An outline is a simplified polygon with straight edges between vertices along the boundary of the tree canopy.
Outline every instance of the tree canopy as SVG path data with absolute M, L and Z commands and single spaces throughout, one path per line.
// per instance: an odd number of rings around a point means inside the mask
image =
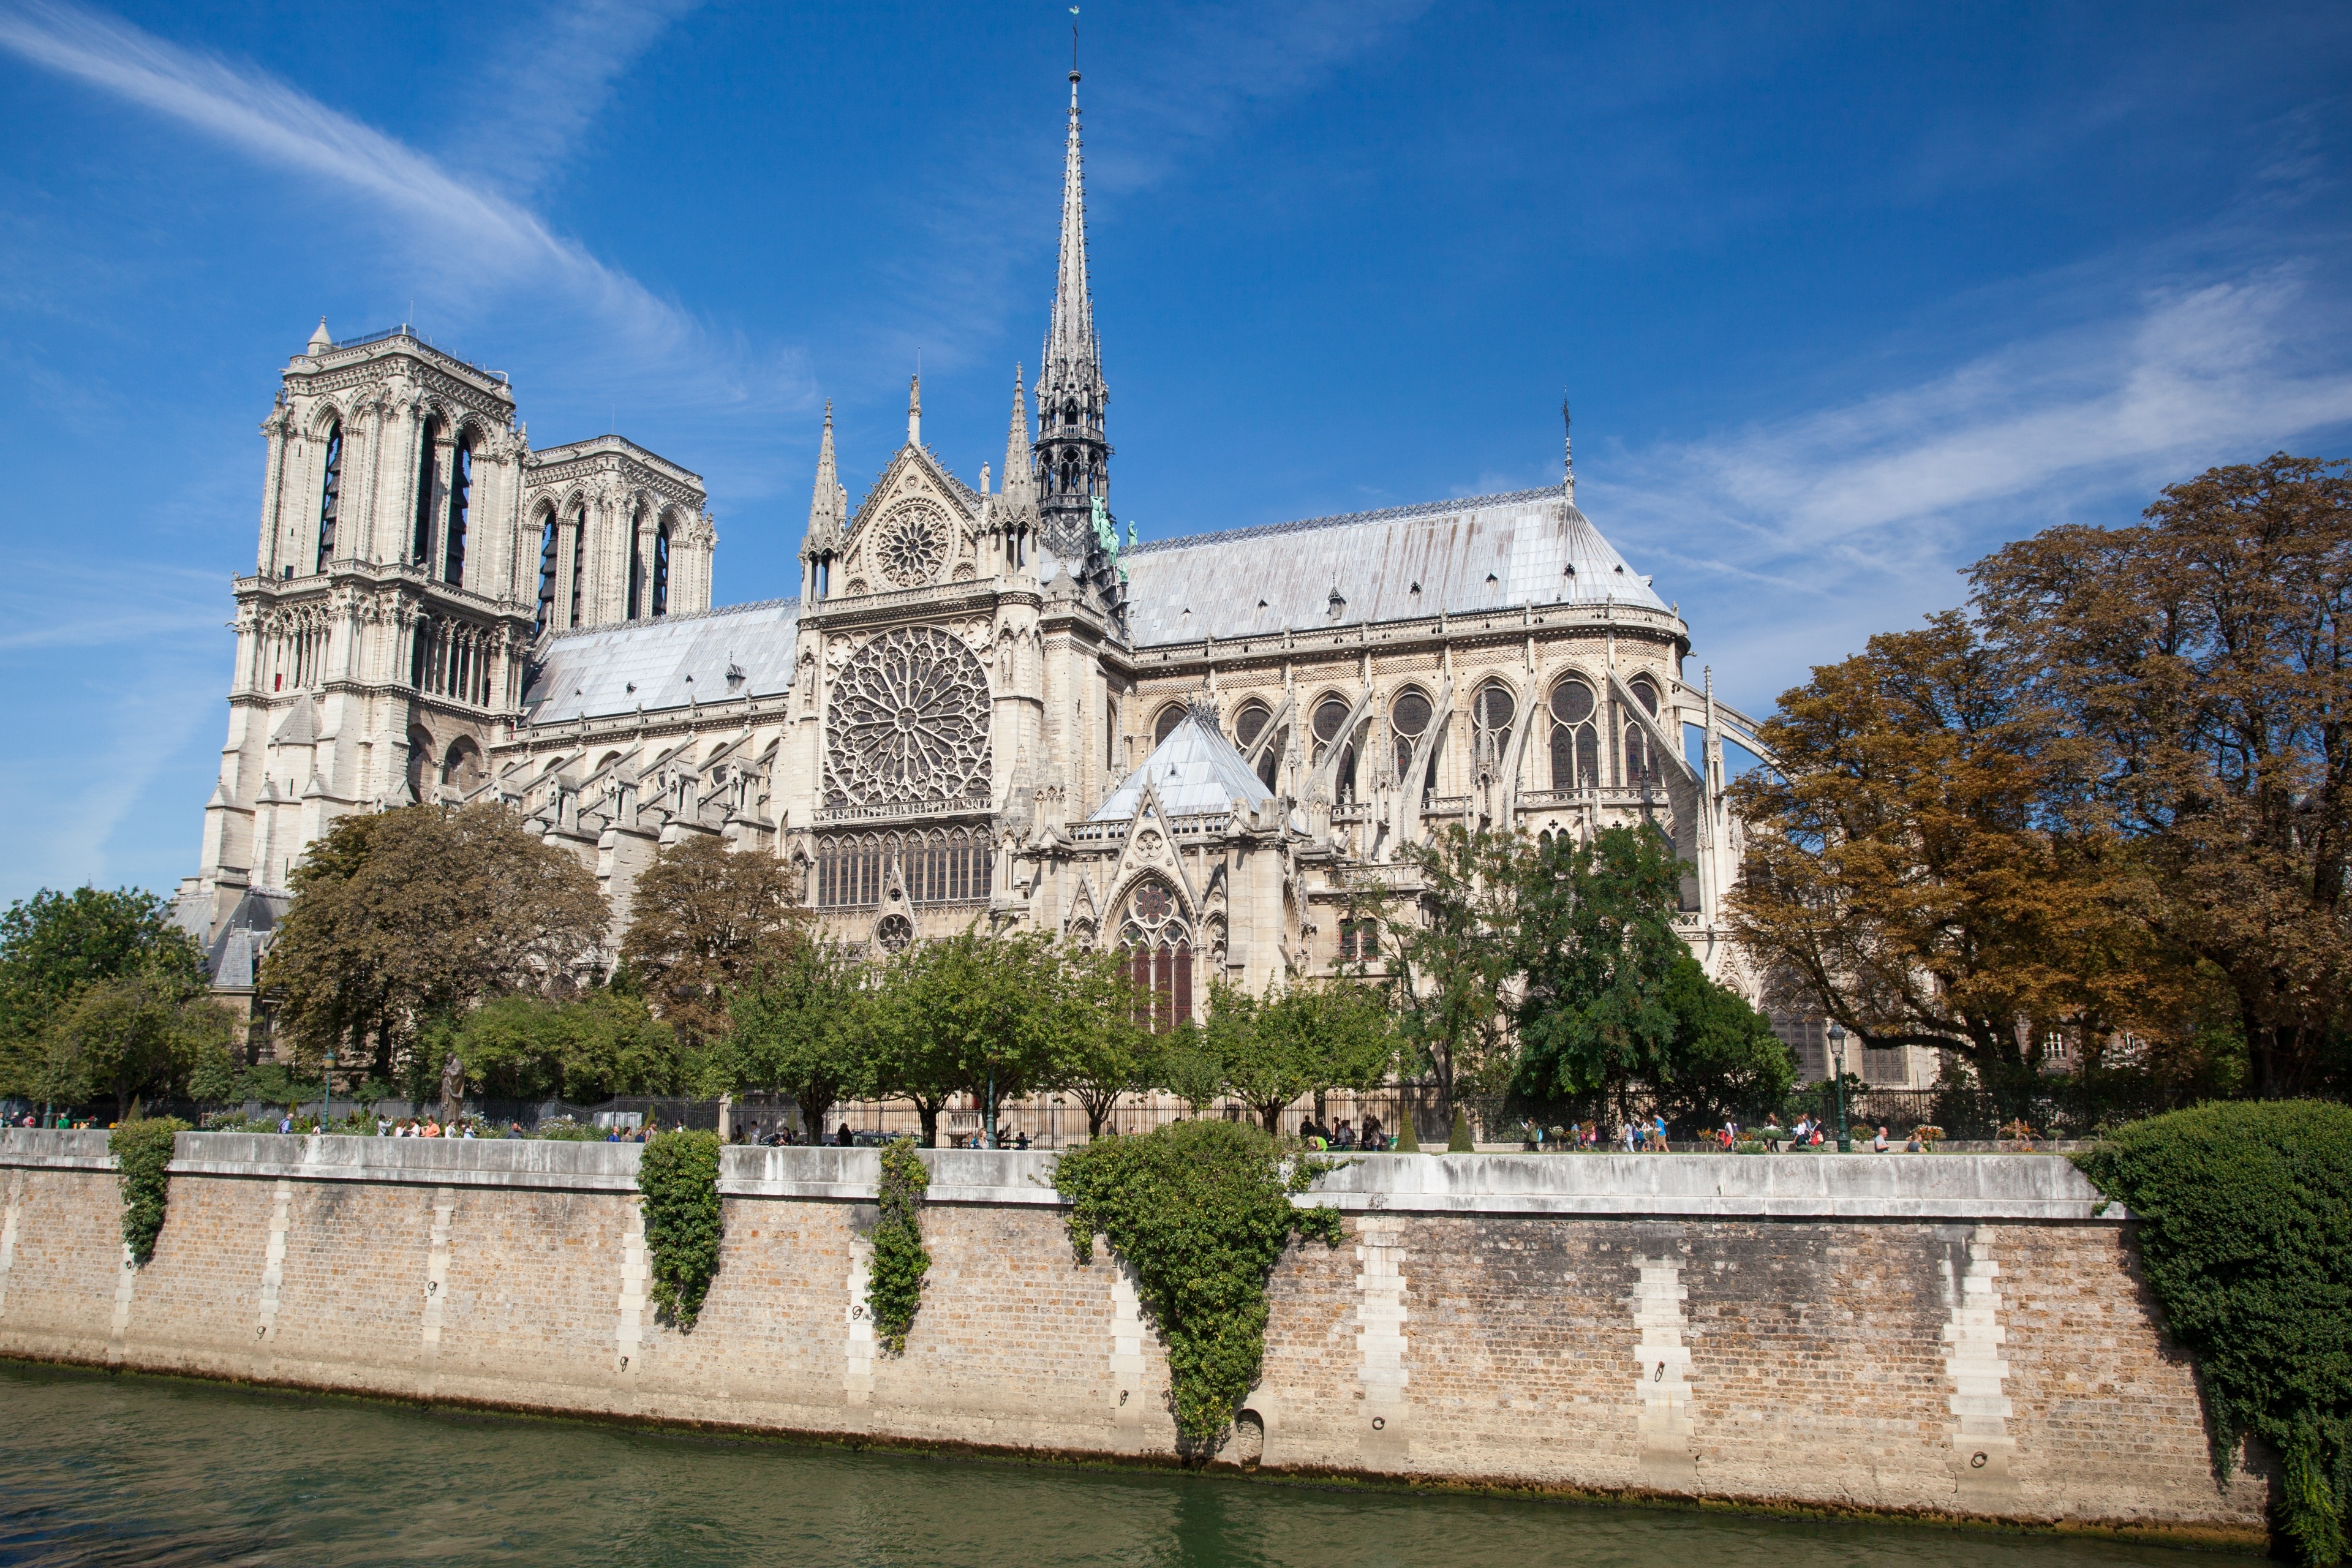
M 779 966 L 803 937 L 809 916 L 796 897 L 789 867 L 771 854 L 732 852 L 714 836 L 690 835 L 662 847 L 635 884 L 621 957 L 660 1014 L 695 1039 L 708 1039 L 725 1028 L 730 997 L 744 989 L 762 969 Z
M 1203 1047 L 1219 1068 L 1224 1089 L 1247 1105 L 1269 1134 L 1278 1132 L 1281 1110 L 1301 1097 L 1341 1088 L 1368 1089 L 1382 1079 L 1395 1062 L 1398 1044 L 1385 999 L 1376 988 L 1350 980 L 1300 980 L 1259 998 L 1221 982 L 1213 987 L 1211 1013 L 1202 1031 Z
M 834 1104 L 872 1092 L 877 1065 L 871 1044 L 874 1005 L 867 964 L 851 951 L 813 940 L 797 943 L 774 968 L 762 969 L 731 999 L 725 1057 L 733 1088 L 781 1089 L 792 1095 L 810 1132 L 818 1132 Z
M 194 939 L 171 922 L 166 901 L 140 889 L 105 891 L 85 886 L 68 893 L 45 889 L 0 914 L 0 1093 L 70 1101 L 104 1094 L 124 1110 L 142 1093 L 176 1090 L 216 1052 L 225 1058 L 235 1030 L 234 1016 L 205 995 L 207 980 L 203 952 Z

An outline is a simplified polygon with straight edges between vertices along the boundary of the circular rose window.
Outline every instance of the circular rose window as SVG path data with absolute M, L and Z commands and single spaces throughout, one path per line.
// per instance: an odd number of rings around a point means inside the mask
M 886 577 L 900 588 L 932 582 L 946 561 L 950 532 L 944 512 L 926 500 L 909 500 L 892 509 L 877 525 L 874 555 Z
M 985 670 L 962 640 L 935 627 L 900 627 L 873 638 L 849 658 L 835 681 L 828 706 L 825 800 L 828 809 L 925 804 L 984 805 L 989 793 L 991 703 Z

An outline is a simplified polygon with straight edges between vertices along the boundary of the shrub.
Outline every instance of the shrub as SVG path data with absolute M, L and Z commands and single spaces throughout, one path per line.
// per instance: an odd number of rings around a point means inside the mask
M 606 1136 L 603 1130 L 568 1120 L 541 1121 L 533 1130 L 530 1136 L 542 1141 L 603 1142 Z
M 1055 1186 L 1073 1205 L 1066 1227 L 1078 1261 L 1091 1261 L 1092 1237 L 1099 1232 L 1137 1276 L 1138 1293 L 1169 1350 L 1172 1403 L 1181 1437 L 1191 1446 L 1212 1447 L 1222 1437 L 1261 1369 L 1266 1318 L 1265 1281 L 1294 1234 L 1337 1247 L 1345 1234 L 1337 1211 L 1295 1208 L 1289 1198 L 1333 1165 L 1327 1162 L 1286 1161 L 1276 1142 L 1255 1127 L 1220 1121 L 1189 1121 L 1163 1126 L 1146 1135 L 1095 1141 L 1061 1156 Z
M 721 1145 L 716 1131 L 681 1129 L 654 1135 L 643 1147 L 637 1184 L 644 1196 L 645 1236 L 651 1261 L 652 1300 L 684 1332 L 692 1331 L 718 1264 L 721 1237 L 721 1208 L 716 1185 Z
M 872 1237 L 873 1251 L 866 1298 L 879 1342 L 892 1354 L 904 1354 L 906 1339 L 920 1305 L 921 1290 L 931 1258 L 923 1246 L 920 1217 L 929 1173 L 916 1152 L 912 1137 L 896 1139 L 882 1150 L 878 1198 L 880 1219 Z
M 1448 1145 L 1448 1152 L 1474 1152 L 1474 1143 L 1465 1110 L 1458 1105 L 1455 1109 Z
M 186 1123 L 169 1118 L 127 1121 L 113 1128 L 109 1139 L 110 1151 L 117 1159 L 124 1204 L 121 1224 L 123 1238 L 135 1265 L 143 1268 L 150 1260 L 165 1218 L 168 1192 L 168 1170 L 176 1133 L 188 1130 Z
M 2352 1464 L 2352 1108 L 2306 1101 L 2216 1103 L 2135 1122 L 2075 1159 L 2101 1192 L 2126 1204 L 2137 1219 L 2144 1269 L 2172 1335 L 2193 1354 L 2213 1426 L 2216 1464 L 2225 1476 L 2241 1435 L 2254 1432 L 2277 1450 L 2284 1463 L 2276 1530 L 2305 1564 L 2335 1563 L 2344 1555 L 2347 1472 Z

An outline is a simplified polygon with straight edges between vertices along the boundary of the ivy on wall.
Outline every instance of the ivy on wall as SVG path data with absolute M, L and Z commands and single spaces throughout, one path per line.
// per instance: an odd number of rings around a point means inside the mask
M 177 1133 L 188 1130 L 188 1124 L 170 1117 L 120 1123 L 110 1133 L 109 1149 L 117 1160 L 124 1205 L 121 1224 L 122 1236 L 134 1264 L 142 1268 L 150 1261 L 166 1216 L 169 1164 Z
M 644 1200 L 645 1236 L 651 1262 L 651 1297 L 657 1308 L 667 1312 L 682 1332 L 692 1331 L 718 1266 L 721 1236 L 721 1212 L 717 1183 L 721 1143 L 716 1131 L 682 1129 L 656 1134 L 643 1147 L 637 1183 Z
M 1334 1209 L 1294 1209 L 1289 1199 L 1333 1164 L 1286 1158 L 1277 1142 L 1255 1128 L 1235 1122 L 1197 1120 L 1169 1124 L 1145 1135 L 1100 1139 L 1062 1155 L 1055 1172 L 1056 1189 L 1072 1204 L 1067 1230 L 1077 1260 L 1090 1262 L 1097 1233 L 1136 1273 L 1138 1293 L 1168 1349 L 1179 1435 L 1193 1451 L 1214 1448 L 1260 1373 L 1267 1317 L 1266 1279 L 1294 1235 L 1337 1247 L 1344 1237 L 1342 1220 Z
M 891 1353 L 903 1355 L 908 1332 L 920 1306 L 922 1288 L 931 1259 L 922 1242 L 921 1212 L 928 1184 L 928 1170 L 918 1155 L 913 1138 L 898 1138 L 881 1151 L 881 1176 L 877 1194 L 880 1219 L 872 1235 L 873 1250 L 866 1298 L 878 1342 Z
M 2346 1556 L 2346 1504 L 2352 1496 L 2352 1108 L 2313 1101 L 2215 1103 L 2135 1122 L 2074 1158 L 2102 1193 L 2125 1204 L 2137 1219 L 2144 1277 L 2158 1300 L 2168 1332 L 2192 1354 L 2211 1419 L 2217 1467 L 2225 1476 L 2241 1436 L 2253 1432 L 2278 1452 L 2282 1468 L 2275 1526 L 2282 1545 L 2305 1565 L 2335 1564 Z

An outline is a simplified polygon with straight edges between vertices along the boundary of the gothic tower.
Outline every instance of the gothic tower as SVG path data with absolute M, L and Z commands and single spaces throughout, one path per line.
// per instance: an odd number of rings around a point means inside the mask
M 1097 500 L 1108 505 L 1108 462 L 1112 450 L 1105 437 L 1105 410 L 1108 399 L 1094 323 L 1087 271 L 1077 69 L 1072 69 L 1057 287 L 1036 388 L 1038 432 L 1032 449 L 1045 548 L 1066 559 L 1085 561 L 1094 534 L 1093 510 Z

